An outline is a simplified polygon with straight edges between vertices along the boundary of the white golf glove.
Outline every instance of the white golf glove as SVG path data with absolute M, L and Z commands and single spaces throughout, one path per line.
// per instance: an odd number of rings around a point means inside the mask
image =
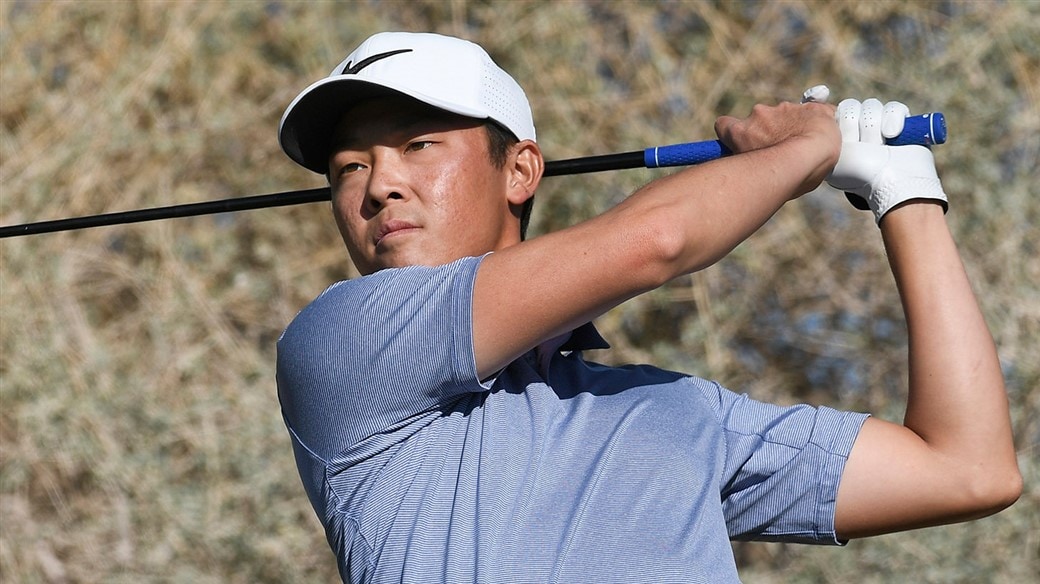
M 829 185 L 845 192 L 850 202 L 859 209 L 872 211 L 878 224 L 888 211 L 901 203 L 913 199 L 932 199 L 941 202 L 944 212 L 948 209 L 947 197 L 939 180 L 931 151 L 925 146 L 886 146 L 884 140 L 901 134 L 909 109 L 903 103 L 889 102 L 883 105 L 879 100 L 871 98 L 862 102 L 848 98 L 838 104 L 836 115 L 843 141 L 839 160 L 826 180 Z

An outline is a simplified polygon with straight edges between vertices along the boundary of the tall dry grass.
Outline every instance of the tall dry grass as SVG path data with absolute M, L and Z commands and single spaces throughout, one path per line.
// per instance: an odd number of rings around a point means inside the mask
M 466 36 L 480 42 L 525 85 L 533 104 L 543 150 L 554 159 L 711 137 L 715 115 L 746 113 L 754 102 L 796 98 L 807 85 L 826 81 L 838 95 L 898 97 L 919 111 L 941 109 L 950 121 L 951 142 L 935 151 L 952 207 L 949 215 L 1005 365 L 1026 492 L 1016 507 L 982 521 L 855 542 L 843 549 L 745 543 L 735 547 L 747 582 L 1024 582 L 1040 571 L 1040 388 L 1040 209 L 1037 167 L 1040 147 L 1040 6 L 1035 2 L 499 2 L 40 2 L 4 0 L 0 4 L 0 224 L 14 223 L 317 186 L 322 180 L 293 166 L 279 151 L 274 134 L 282 110 L 300 89 L 324 74 L 364 37 L 381 29 L 430 30 Z M 0 578 L 5 582 L 335 582 L 334 564 L 298 481 L 272 380 L 274 344 L 284 324 L 330 281 L 353 275 L 324 204 L 4 240 L 0 246 Z M 649 361 L 707 376 L 764 399 L 825 403 L 898 419 L 902 410 L 905 340 L 895 293 L 872 221 L 826 188 L 782 210 L 769 225 L 717 266 L 624 305 L 599 321 L 616 348 L 600 359 Z M 536 210 L 534 232 L 547 232 L 605 209 L 660 172 L 629 171 L 547 180 Z

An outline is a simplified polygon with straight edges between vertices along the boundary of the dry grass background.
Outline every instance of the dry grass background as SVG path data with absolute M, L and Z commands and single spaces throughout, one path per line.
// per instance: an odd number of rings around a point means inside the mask
M 322 181 L 288 162 L 275 144 L 279 114 L 299 90 L 326 72 L 363 38 L 381 29 L 430 30 L 462 35 L 482 43 L 528 89 L 545 153 L 556 159 L 711 137 L 715 115 L 747 113 L 753 102 L 797 98 L 810 83 L 827 82 L 837 96 L 880 96 L 947 113 L 952 140 L 936 152 L 952 208 L 949 215 L 1005 363 L 1027 491 L 1016 507 L 977 522 L 853 542 L 846 550 L 760 543 L 735 546 L 746 582 L 1026 582 L 1040 572 L 1040 243 L 1037 163 L 1040 152 L 1040 7 L 1035 1 L 978 2 L 476 2 L 45 2 L 4 0 L 0 2 L 0 224 L 15 223 L 318 186 Z M 0 244 L 0 574 L 2 582 L 333 582 L 335 565 L 302 491 L 278 409 L 273 376 L 275 339 L 292 316 L 331 281 L 353 275 L 323 204 L 3 240 Z M 905 345 L 895 292 L 871 218 L 850 208 L 839 194 L 824 188 L 781 211 L 769 225 L 718 266 L 628 303 L 600 320 L 615 349 L 600 359 L 649 361 L 711 377 L 764 399 L 805 400 L 900 417 Z M 539 196 L 533 231 L 548 231 L 604 210 L 657 172 L 628 171 L 548 180 Z

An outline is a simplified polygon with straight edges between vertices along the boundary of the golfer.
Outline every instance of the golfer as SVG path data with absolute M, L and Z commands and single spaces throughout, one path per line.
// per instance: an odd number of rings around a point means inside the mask
M 602 215 L 557 232 L 526 240 L 522 225 L 545 168 L 528 102 L 521 87 L 475 43 L 432 34 L 382 33 L 369 38 L 325 78 L 306 88 L 287 108 L 280 127 L 280 144 L 293 161 L 329 178 L 334 218 L 360 277 L 331 285 L 286 328 L 278 347 L 278 391 L 303 485 L 338 560 L 341 577 L 349 582 L 709 582 L 739 581 L 729 540 L 769 540 L 841 545 L 848 539 L 982 517 L 1012 504 L 1021 491 L 1000 364 L 944 219 L 947 202 L 929 149 L 884 146 L 883 137 L 898 135 L 908 111 L 902 104 L 875 100 L 757 106 L 747 118 L 720 117 L 714 127 L 734 155 L 657 179 Z M 591 361 L 586 351 L 608 347 L 590 321 L 626 300 L 717 262 L 785 205 L 825 181 L 873 211 L 898 287 L 909 330 L 909 396 L 902 424 L 824 407 L 770 405 L 697 377 L 644 365 L 609 367 Z

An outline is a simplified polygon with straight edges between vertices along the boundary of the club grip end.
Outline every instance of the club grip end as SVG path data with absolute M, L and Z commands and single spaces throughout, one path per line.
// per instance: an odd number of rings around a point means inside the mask
M 889 145 L 897 146 L 910 145 L 918 145 L 931 146 L 945 143 L 947 139 L 947 129 L 945 119 L 941 111 L 907 117 L 901 134 L 885 142 Z

